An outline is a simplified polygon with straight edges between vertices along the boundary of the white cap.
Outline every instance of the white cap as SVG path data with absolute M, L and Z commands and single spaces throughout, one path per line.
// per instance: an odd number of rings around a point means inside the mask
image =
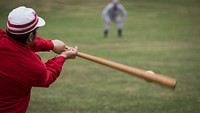
M 31 8 L 27 8 L 23 6 L 21 6 L 19 7 L 14 9 L 10 12 L 8 16 L 7 27 L 7 31 L 13 34 L 18 34 L 16 35 L 25 34 L 33 30 L 38 27 L 44 26 L 45 25 L 45 21 L 40 17 L 39 18 L 35 11 Z
M 115 3 L 119 3 L 119 0 L 114 0 L 111 2 Z

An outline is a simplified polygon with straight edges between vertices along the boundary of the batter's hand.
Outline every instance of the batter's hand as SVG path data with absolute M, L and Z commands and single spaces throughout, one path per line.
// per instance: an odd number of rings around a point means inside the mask
M 56 40 L 52 40 L 52 42 L 54 46 L 53 50 L 52 51 L 57 54 L 61 54 L 64 50 L 65 52 L 65 47 L 66 49 L 65 45 L 66 46 L 64 42 L 60 40 L 54 39 Z
M 67 59 L 75 59 L 78 51 L 78 47 L 77 46 L 73 47 L 68 47 L 66 46 L 65 52 L 64 50 L 60 55 L 57 56 L 63 56 Z

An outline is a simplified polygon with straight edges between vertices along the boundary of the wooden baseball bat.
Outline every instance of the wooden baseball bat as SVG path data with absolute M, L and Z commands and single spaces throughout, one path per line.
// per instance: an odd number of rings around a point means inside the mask
M 101 64 L 102 64 L 109 67 L 122 71 L 126 73 L 128 73 L 132 75 L 134 75 L 138 77 L 146 80 L 149 81 L 165 86 L 167 86 L 169 88 L 175 89 L 176 85 L 176 79 L 175 79 L 161 75 L 157 74 L 154 75 L 149 73 L 146 73 L 146 71 L 133 67 L 132 67 L 125 65 L 121 64 L 111 61 L 101 58 L 90 55 L 85 53 L 79 52 L 77 52 L 77 56 L 78 56 L 85 59 Z

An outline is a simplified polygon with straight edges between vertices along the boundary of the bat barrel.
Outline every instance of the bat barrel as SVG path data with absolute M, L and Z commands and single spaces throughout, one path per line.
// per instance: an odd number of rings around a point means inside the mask
M 176 79 L 175 79 L 161 75 L 157 74 L 153 75 L 149 73 L 147 73 L 143 70 L 136 68 L 128 66 L 114 62 L 101 58 L 90 55 L 85 53 L 79 52 L 78 51 L 77 56 L 78 56 L 82 58 L 87 59 L 94 62 L 105 65 L 106 66 L 122 71 L 138 77 L 146 80 L 151 81 L 158 84 L 169 87 L 169 88 L 173 88 L 173 90 L 176 86 Z

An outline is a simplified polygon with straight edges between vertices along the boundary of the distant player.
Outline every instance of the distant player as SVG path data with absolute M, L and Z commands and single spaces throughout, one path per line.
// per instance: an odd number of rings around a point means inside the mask
M 118 37 L 122 37 L 122 31 L 124 23 L 124 21 L 127 15 L 127 11 L 126 10 L 122 4 L 120 4 L 118 0 L 114 0 L 110 3 L 103 9 L 102 16 L 104 23 L 104 37 L 108 37 L 107 36 L 109 32 L 110 27 L 110 23 L 112 22 L 116 24 L 118 29 Z

